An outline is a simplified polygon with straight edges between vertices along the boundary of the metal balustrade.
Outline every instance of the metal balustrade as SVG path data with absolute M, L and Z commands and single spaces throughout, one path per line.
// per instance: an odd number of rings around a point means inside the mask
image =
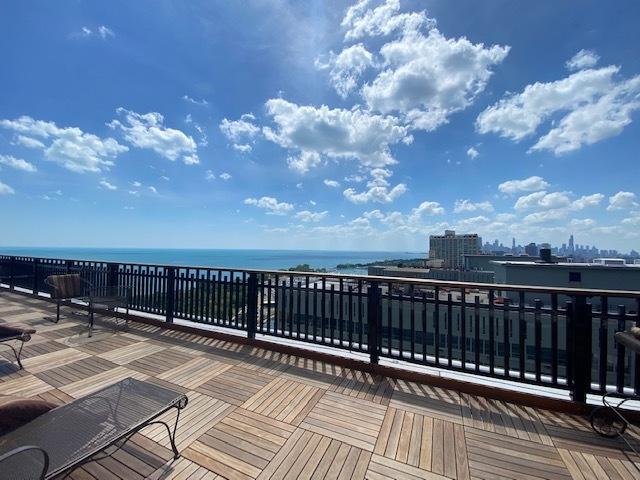
M 640 324 L 640 292 L 471 283 L 337 274 L 126 263 L 6 256 L 0 256 L 0 283 L 7 288 L 26 289 L 36 295 L 47 290 L 43 280 L 50 274 L 77 273 L 96 286 L 119 285 L 131 288 L 131 311 L 160 315 L 169 323 L 176 319 L 245 331 L 250 339 L 258 335 L 284 338 L 368 354 L 373 364 L 385 357 L 423 365 L 512 381 L 568 390 L 575 401 L 584 402 L 588 393 L 640 393 L 640 369 L 637 357 L 612 341 L 614 333 Z

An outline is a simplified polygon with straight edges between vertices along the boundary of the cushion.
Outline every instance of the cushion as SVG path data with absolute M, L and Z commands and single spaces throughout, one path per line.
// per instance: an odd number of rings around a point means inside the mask
M 13 400 L 0 405 L 0 436 L 8 433 L 31 421 L 41 415 L 57 407 L 57 405 L 53 403 L 37 399 L 21 399 L 19 400 Z
M 25 327 L 20 325 L 10 324 L 0 324 L 0 339 L 4 337 L 8 337 L 19 336 L 25 334 L 35 334 L 36 330 L 30 327 Z
M 48 277 L 47 281 L 54 287 L 52 293 L 51 291 L 52 298 L 67 299 L 82 296 L 82 286 L 80 276 L 79 274 L 66 274 L 64 275 L 53 275 Z
M 633 326 L 632 328 L 631 326 L 630 332 L 633 336 L 640 339 L 640 327 Z

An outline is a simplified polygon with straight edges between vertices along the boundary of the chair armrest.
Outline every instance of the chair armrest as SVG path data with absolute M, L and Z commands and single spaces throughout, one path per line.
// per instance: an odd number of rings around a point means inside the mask
M 6 465 L 12 458 L 15 462 L 15 457 L 30 451 L 36 451 L 41 453 L 43 457 L 42 462 L 42 469 L 38 478 L 44 480 L 49 467 L 49 456 L 45 450 L 37 446 L 29 445 L 27 446 L 22 446 L 14 449 L 0 456 L 0 471 L 6 472 L 6 466 L 2 467 L 3 461 Z M 25 455 L 25 461 L 22 470 L 17 472 L 8 471 L 9 477 L 12 477 L 12 473 L 17 474 L 24 474 L 24 472 L 29 466 L 34 467 L 32 461 L 34 460 Z

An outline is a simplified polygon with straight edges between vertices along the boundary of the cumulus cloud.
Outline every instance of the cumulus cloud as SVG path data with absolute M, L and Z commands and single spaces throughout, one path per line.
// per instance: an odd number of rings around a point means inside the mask
M 479 211 L 483 211 L 490 212 L 494 210 L 493 205 L 489 201 L 479 202 L 475 203 L 465 199 L 466 200 L 456 200 L 454 207 L 454 213 L 470 212 Z
M 344 49 L 338 56 L 334 52 L 330 52 L 328 60 L 324 61 L 320 58 L 316 59 L 315 64 L 316 68 L 320 70 L 328 70 L 330 81 L 336 91 L 343 99 L 347 97 L 349 93 L 357 87 L 359 79 L 368 67 L 372 66 L 374 61 L 373 56 L 362 44 L 356 44 Z
M 113 160 L 121 153 L 128 151 L 128 147 L 121 145 L 113 138 L 101 138 L 95 135 L 87 133 L 76 127 L 58 127 L 55 123 L 34 119 L 28 116 L 22 116 L 14 120 L 0 119 L 0 126 L 18 133 L 18 142 L 21 137 L 36 141 L 31 142 L 31 147 L 43 150 L 45 159 L 55 162 L 72 171 L 80 173 L 89 172 L 101 172 L 114 165 Z
M 548 193 L 545 191 L 539 191 L 528 195 L 519 197 L 514 205 L 514 209 L 519 210 L 542 209 L 556 209 L 569 206 L 571 202 L 567 192 L 556 192 Z
M 158 193 L 157 189 L 153 186 L 148 186 L 147 189 L 153 194 L 158 194 Z
M 500 192 L 508 194 L 513 194 L 521 192 L 544 190 L 551 185 L 541 177 L 537 176 L 532 176 L 525 179 L 519 180 L 511 180 L 501 183 L 498 187 Z
M 303 151 L 298 154 L 293 156 L 287 156 L 287 163 L 289 168 L 301 174 L 307 173 L 308 171 L 322 163 L 322 158 L 318 152 L 312 151 Z
M 372 2 L 368 0 L 361 0 L 348 9 L 340 25 L 345 29 L 345 40 L 355 40 L 369 36 L 386 36 L 395 31 L 416 31 L 423 26 L 431 27 L 435 26 L 435 21 L 427 17 L 425 12 L 400 13 L 400 0 L 388 0 L 381 2 L 374 8 L 370 8 Z
M 575 54 L 572 58 L 565 63 L 566 68 L 573 71 L 588 68 L 594 67 L 598 62 L 600 58 L 594 51 L 582 49 Z
M 426 35 L 418 31 L 405 31 L 401 37 L 383 45 L 380 50 L 382 70 L 372 82 L 364 85 L 362 89 L 363 98 L 371 109 L 384 113 L 400 113 L 411 128 L 432 131 L 448 121 L 449 116 L 468 107 L 485 88 L 492 74 L 492 67 L 502 62 L 509 52 L 509 47 L 495 45 L 487 48 L 482 44 L 474 44 L 464 37 L 454 39 L 445 37 L 433 26 Z
M 401 183 L 391 188 L 388 179 L 393 173 L 389 170 L 381 168 L 377 168 L 370 171 L 371 179 L 367 184 L 368 190 L 362 192 L 358 192 L 353 188 L 349 188 L 344 190 L 343 194 L 347 200 L 357 204 L 372 202 L 381 203 L 390 203 L 407 191 L 406 185 Z
M 260 128 L 255 123 L 255 116 L 250 113 L 241 116 L 239 120 L 228 120 L 226 117 L 222 120 L 219 126 L 220 130 L 227 139 L 231 142 L 234 149 L 241 152 L 246 153 L 250 152 L 252 148 L 251 144 L 260 132 Z
M 40 149 L 44 150 L 46 148 L 44 144 L 40 141 L 36 139 L 22 135 L 15 135 L 15 143 L 28 148 L 36 149 Z
M 471 147 L 466 151 L 467 156 L 473 159 L 477 158 L 479 155 L 479 154 L 478 150 L 473 147 Z
M 575 210 L 581 210 L 587 208 L 598 206 L 602 201 L 605 197 L 604 195 L 599 193 L 595 193 L 595 194 L 583 196 L 572 202 L 571 208 Z
M 294 207 L 292 204 L 285 202 L 279 202 L 275 197 L 264 196 L 259 199 L 253 198 L 248 198 L 244 200 L 244 204 L 248 205 L 252 205 L 265 210 L 267 214 L 272 215 L 285 215 L 292 211 Z
M 384 213 L 377 209 L 370 211 L 364 212 L 361 218 L 371 221 L 374 220 L 379 222 L 383 225 L 397 232 L 404 232 L 414 234 L 419 233 L 423 234 L 426 233 L 424 222 L 425 218 L 441 215 L 445 213 L 444 209 L 438 202 L 428 201 L 424 201 L 418 207 L 412 208 L 410 212 L 406 214 L 398 211 L 394 211 L 389 213 Z M 438 230 L 442 227 L 446 228 L 448 225 L 439 225 Z
M 408 129 L 400 125 L 395 117 L 377 115 L 355 108 L 351 110 L 339 109 L 331 109 L 324 105 L 320 107 L 298 105 L 279 98 L 266 101 L 267 113 L 276 124 L 276 128 L 266 127 L 262 130 L 266 138 L 282 147 L 304 153 L 307 157 L 301 160 L 291 160 L 288 165 L 302 165 L 307 169 L 319 164 L 318 155 L 334 159 L 342 159 L 357 160 L 363 165 L 371 167 L 380 167 L 397 163 L 390 151 L 389 146 L 400 142 L 411 143 L 413 139 L 408 133 Z M 315 152 L 316 156 L 310 156 L 310 152 Z
M 560 114 L 560 119 L 548 132 L 540 137 L 530 150 L 548 150 L 557 155 L 573 151 L 619 134 L 631 121 L 631 114 L 640 108 L 640 74 L 625 81 L 617 78 L 620 66 L 608 66 L 603 68 L 580 70 L 560 80 L 545 83 L 539 82 L 529 85 L 520 93 L 507 95 L 495 104 L 484 110 L 476 119 L 476 129 L 481 133 L 496 133 L 517 142 L 537 132 L 543 123 Z
M 313 212 L 306 210 L 300 211 L 295 214 L 296 218 L 303 222 L 312 222 L 316 223 L 321 221 L 328 215 L 328 211 L 317 212 Z
M 7 195 L 14 194 L 15 192 L 15 190 L 13 188 L 6 184 L 1 181 L 0 182 L 0 195 Z
M 4 155 L 0 154 L 0 165 L 4 165 L 9 167 L 27 172 L 34 172 L 38 169 L 32 164 L 22 159 L 17 158 L 10 155 Z
M 223 181 L 227 181 L 232 178 L 232 175 L 226 172 L 224 172 L 219 175 L 219 178 L 223 180 Z
M 323 182 L 325 186 L 332 188 L 338 188 L 340 185 L 341 184 L 337 181 L 329 179 L 325 179 Z
M 117 190 L 117 186 L 113 184 L 106 180 L 101 180 L 99 183 L 100 186 L 107 190 L 111 190 L 112 191 Z
M 621 210 L 625 210 L 637 207 L 639 206 L 636 194 L 632 192 L 623 191 L 619 191 L 614 195 L 609 198 L 609 204 L 607 208 L 608 211 Z
M 164 127 L 164 118 L 160 113 L 154 112 L 140 114 L 120 107 L 116 111 L 118 115 L 122 117 L 123 121 L 116 119 L 107 124 L 110 128 L 121 131 L 126 141 L 138 148 L 152 150 L 161 156 L 172 161 L 181 160 L 187 165 L 198 164 L 197 146 L 194 139 L 180 130 Z

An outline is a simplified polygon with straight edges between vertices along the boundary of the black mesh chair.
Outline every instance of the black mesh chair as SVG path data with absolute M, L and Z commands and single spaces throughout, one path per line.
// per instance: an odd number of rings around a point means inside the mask
M 36 333 L 35 329 L 30 328 L 17 325 L 4 324 L 0 324 L 0 342 L 11 348 L 15 356 L 18 365 L 21 370 L 23 368 L 20 357 L 24 344 L 31 339 L 32 334 Z M 19 348 L 14 347 L 13 342 L 19 342 Z

